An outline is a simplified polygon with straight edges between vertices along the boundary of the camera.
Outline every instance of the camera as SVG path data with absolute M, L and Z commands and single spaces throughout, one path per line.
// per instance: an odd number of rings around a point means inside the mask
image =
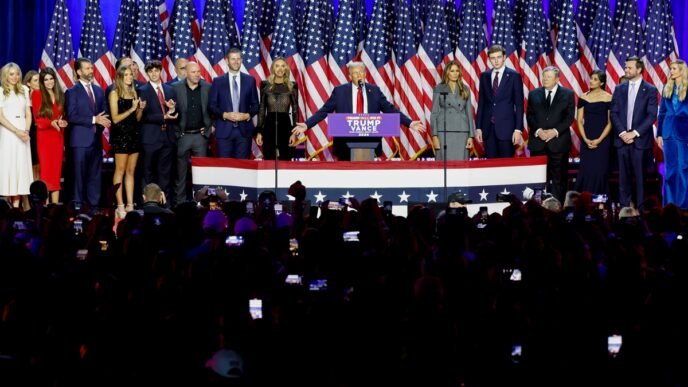
M 227 246 L 231 247 L 240 246 L 242 245 L 244 241 L 243 236 L 231 235 L 229 236 L 228 236 L 225 242 Z

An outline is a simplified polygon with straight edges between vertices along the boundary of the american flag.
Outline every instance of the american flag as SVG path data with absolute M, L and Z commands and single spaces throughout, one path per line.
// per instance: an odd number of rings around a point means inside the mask
M 425 2 L 422 0 L 411 0 L 409 7 L 409 17 L 412 24 L 409 25 L 409 27 L 413 32 L 415 45 L 417 48 L 420 44 L 423 37 L 424 24 L 423 20 L 421 16 L 421 5 Z M 460 26 L 460 20 L 459 23 Z
M 586 39 L 589 38 L 593 27 L 597 11 L 599 7 L 602 0 L 580 0 L 577 11 L 577 15 L 578 25 Z
M 360 15 L 358 12 L 358 4 L 362 1 L 358 0 L 343 0 L 340 2 L 338 18 L 336 24 L 334 43 L 328 59 L 331 76 L 330 81 L 334 87 L 349 82 L 347 64 L 355 59 L 358 54 L 358 38 L 356 28 L 356 23 L 357 19 Z
M 445 4 L 445 15 L 447 27 L 447 31 L 453 52 L 455 51 L 458 45 L 459 40 L 460 28 L 460 21 L 458 16 L 457 9 L 456 0 L 447 0 Z
M 394 102 L 401 112 L 406 114 L 413 120 L 424 120 L 423 97 L 423 91 L 421 87 L 420 59 L 417 55 L 417 48 L 413 31 L 408 27 L 413 25 L 408 7 L 405 0 L 395 0 L 395 13 L 396 19 L 395 24 L 393 54 L 395 66 Z M 411 160 L 416 158 L 427 149 L 427 140 L 423 135 L 402 126 L 400 131 L 399 144 L 399 154 L 402 159 Z
M 520 56 L 520 51 L 525 31 L 524 31 L 526 16 L 529 0 L 515 0 L 513 8 L 513 30 L 514 36 L 519 54 Z
M 40 67 L 42 69 L 48 67 L 54 68 L 58 75 L 59 81 L 63 88 L 70 88 L 74 83 L 74 74 L 73 70 L 74 54 L 68 10 L 64 0 L 57 0 L 54 10 L 46 43 L 41 56 Z
M 613 26 L 610 14 L 609 0 L 600 0 L 595 10 L 595 17 L 587 41 L 589 47 L 595 64 L 595 69 L 605 69 L 607 60 L 611 49 L 611 40 L 613 33 Z
M 82 27 L 79 50 L 79 57 L 83 57 L 88 59 L 94 64 L 94 78 L 96 83 L 104 90 L 113 82 L 115 73 L 114 65 L 115 61 L 111 52 L 109 51 L 105 35 L 100 6 L 100 0 L 88 0 L 87 8 L 85 14 Z
M 244 12 L 244 18 L 242 32 L 243 33 L 241 45 L 243 57 L 243 65 L 246 71 L 256 79 L 256 84 L 259 85 L 262 79 L 266 79 L 269 74 L 269 55 L 265 56 L 263 54 L 264 43 L 262 39 L 260 23 L 261 23 L 261 0 L 247 0 Z
M 427 23 L 425 27 L 423 39 L 418 49 L 418 56 L 420 60 L 420 65 L 421 83 L 423 91 L 423 95 L 422 104 L 424 112 L 423 120 L 429 128 L 428 133 L 433 129 L 429 127 L 430 118 L 432 110 L 433 90 L 435 86 L 441 82 L 441 73 L 445 66 L 454 56 L 447 32 L 446 20 L 441 0 L 432 0 L 427 15 Z
M 506 65 L 519 72 L 519 54 L 514 37 L 513 28 L 513 19 L 512 12 L 509 5 L 509 0 L 495 0 L 494 7 L 494 12 L 491 45 L 498 44 L 505 48 L 507 58 Z
M 367 70 L 367 81 L 377 85 L 388 100 L 392 99 L 392 94 L 394 79 L 394 72 L 392 58 L 392 26 L 391 3 L 385 0 L 376 0 L 374 4 L 373 13 L 361 55 L 361 59 Z M 397 153 L 396 145 L 393 138 L 383 138 L 382 145 L 383 158 L 390 159 Z
M 169 28 L 170 18 L 165 0 L 158 0 L 158 10 L 163 36 L 165 40 L 164 56 L 160 59 L 163 67 L 161 77 L 162 81 L 166 82 L 176 77 L 176 72 L 174 62 L 170 57 L 170 53 L 172 46 L 172 37 Z
M 225 19 L 223 13 L 223 0 L 209 0 L 205 3 L 203 27 L 201 42 L 194 56 L 193 60 L 199 64 L 202 76 L 206 81 L 211 82 L 213 78 L 223 74 L 229 70 L 224 57 L 231 47 L 225 24 Z
M 225 17 L 225 25 L 229 39 L 231 47 L 240 47 L 241 41 L 238 27 L 234 13 L 234 11 L 231 0 L 223 0 L 223 4 Z
M 662 90 L 664 84 L 666 83 L 669 72 L 669 67 L 670 63 L 678 59 L 678 51 L 676 43 L 673 19 L 670 1 L 664 0 L 653 0 L 648 3 L 648 8 L 646 14 L 646 22 L 644 40 L 645 55 L 643 58 L 645 65 L 644 77 L 650 83 L 654 84 L 658 90 Z
M 191 58 L 197 50 L 196 43 L 194 36 L 195 30 L 194 28 L 198 28 L 198 22 L 194 6 L 192 0 L 177 0 L 174 7 L 169 29 L 172 36 L 172 47 L 170 52 L 170 56 L 174 63 L 178 58 Z
M 471 103 L 475 112 L 477 109 L 477 98 L 479 90 L 479 79 L 482 72 L 488 69 L 487 41 L 485 33 L 486 28 L 485 5 L 484 0 L 464 0 L 461 7 L 462 29 L 458 47 L 456 53 L 456 57 L 461 66 L 464 81 L 471 91 Z
M 156 0 L 141 0 L 139 7 L 138 22 L 135 41 L 131 51 L 131 57 L 137 64 L 140 69 L 145 69 L 145 63 L 151 60 L 161 60 L 166 54 L 162 29 L 159 20 L 158 5 Z M 139 80 L 148 81 L 145 71 L 139 71 Z
M 305 24 L 304 48 L 301 53 L 305 67 L 303 74 L 303 81 L 305 90 L 303 98 L 306 110 L 306 116 L 311 116 L 326 102 L 329 97 L 331 90 L 328 61 L 329 48 L 331 43 L 328 39 L 331 34 L 327 31 L 332 28 L 333 24 L 329 19 L 333 11 L 331 2 L 327 0 L 311 0 L 308 5 Z M 310 158 L 316 156 L 320 159 L 331 159 L 331 153 L 322 153 L 332 142 L 326 137 L 327 125 L 326 121 L 322 121 L 307 132 L 309 143 L 306 148 Z
M 131 48 L 134 42 L 137 23 L 136 9 L 137 10 L 136 0 L 122 0 L 114 38 L 112 48 L 113 55 L 118 59 L 130 55 Z
M 584 0 L 584 2 L 579 4 L 577 12 L 578 19 L 574 22 L 577 29 L 577 37 L 580 54 L 580 60 L 578 64 L 578 68 L 583 82 L 580 86 L 584 92 L 589 89 L 590 74 L 596 67 L 595 59 L 592 53 L 590 46 L 587 41 L 591 29 L 591 25 L 594 21 L 598 5 L 600 0 Z
M 307 6 L 307 0 L 291 0 L 291 4 L 292 13 L 294 21 L 294 26 L 293 26 L 295 33 L 297 44 L 300 51 L 303 40 Z
M 607 80 L 607 84 L 609 91 L 613 92 L 624 73 L 625 62 L 628 57 L 635 56 L 642 57 L 642 28 L 638 12 L 637 4 L 635 0 L 621 0 L 616 4 L 617 10 L 616 10 L 614 23 L 616 28 L 612 42 L 612 48 L 606 66 Z

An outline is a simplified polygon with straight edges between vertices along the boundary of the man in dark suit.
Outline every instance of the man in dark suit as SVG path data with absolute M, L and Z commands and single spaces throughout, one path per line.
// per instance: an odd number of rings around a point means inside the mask
M 145 70 L 150 82 L 139 88 L 139 97 L 146 102 L 141 121 L 141 135 L 143 159 L 142 167 L 143 173 L 143 186 L 153 182 L 157 183 L 170 198 L 172 196 L 171 176 L 176 144 L 176 137 L 174 125 L 170 126 L 177 117 L 176 106 L 176 96 L 171 86 L 162 83 L 160 78 L 163 64 L 155 59 L 146 63 Z
M 519 73 L 505 66 L 506 52 L 501 45 L 493 45 L 488 51 L 489 60 L 493 67 L 491 70 L 483 72 L 480 77 L 480 82 L 476 126 L 476 138 L 479 142 L 483 142 L 487 158 L 506 157 L 514 157 L 515 146 L 522 142 L 524 100 L 522 79 Z
M 187 62 L 185 80 L 176 83 L 172 86 L 177 97 L 177 109 L 179 113 L 177 129 L 177 175 L 175 189 L 177 205 L 187 200 L 186 185 L 186 178 L 188 170 L 190 156 L 205 157 L 207 153 L 208 139 L 211 133 L 211 127 L 212 123 L 208 108 L 209 93 L 211 85 L 202 79 L 199 65 L 194 62 Z
M 632 199 L 632 192 L 631 183 L 635 176 L 635 199 L 636 208 L 644 199 L 644 167 L 645 155 L 651 150 L 654 141 L 653 124 L 657 117 L 658 109 L 658 91 L 653 85 L 643 80 L 642 75 L 644 64 L 638 57 L 631 57 L 626 60 L 624 71 L 628 81 L 616 87 L 612 98 L 611 111 L 611 118 L 615 133 L 614 140 L 614 145 L 617 150 L 619 169 L 619 201 L 622 206 L 629 206 Z
M 366 70 L 363 62 L 353 62 L 347 65 L 351 82 L 335 87 L 326 103 L 304 123 L 298 123 L 292 133 L 303 133 L 326 118 L 328 114 L 333 112 L 342 113 L 400 113 L 400 123 L 409 127 L 413 130 L 424 131 L 426 127 L 419 121 L 414 121 L 394 107 L 383 94 L 379 87 L 366 83 Z M 350 151 L 345 143 L 350 140 L 335 138 L 333 143 L 334 153 L 339 161 L 350 161 Z M 366 138 L 365 141 L 379 141 L 381 138 Z
M 65 104 L 66 117 L 69 124 L 69 145 L 72 151 L 74 170 L 74 184 L 73 201 L 80 203 L 86 201 L 93 210 L 99 206 L 101 190 L 102 142 L 101 138 L 103 127 L 110 127 L 110 121 L 105 113 L 106 99 L 102 90 L 97 84 L 93 83 L 93 64 L 87 58 L 77 58 L 74 67 L 78 80 L 73 87 L 66 91 Z
M 252 76 L 240 72 L 242 61 L 242 55 L 239 49 L 231 48 L 226 57 L 229 68 L 229 72 L 213 80 L 209 98 L 209 109 L 216 119 L 215 125 L 218 156 L 224 158 L 248 159 L 250 155 L 254 126 L 251 120 L 259 111 L 259 101 L 255 80 Z
M 574 95 L 573 91 L 558 85 L 560 71 L 557 67 L 550 66 L 543 69 L 542 80 L 543 87 L 532 90 L 529 94 L 529 100 L 527 112 L 527 121 L 530 129 L 533 134 L 529 141 L 528 146 L 532 156 L 547 155 L 547 171 L 548 191 L 561 202 L 563 202 L 567 187 L 568 159 L 571 143 L 570 127 L 574 119 L 575 109 Z

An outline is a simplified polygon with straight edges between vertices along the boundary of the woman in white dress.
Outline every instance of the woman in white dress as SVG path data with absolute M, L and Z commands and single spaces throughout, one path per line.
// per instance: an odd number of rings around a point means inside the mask
M 0 72 L 0 195 L 8 198 L 14 207 L 18 207 L 22 195 L 28 195 L 30 185 L 33 179 L 29 131 L 31 123 L 31 114 L 28 94 L 21 82 L 22 77 L 20 67 L 16 64 L 11 62 L 3 66 Z

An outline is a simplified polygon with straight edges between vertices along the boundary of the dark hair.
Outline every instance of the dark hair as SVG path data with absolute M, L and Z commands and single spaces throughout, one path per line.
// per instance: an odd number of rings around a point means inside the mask
M 146 73 L 155 68 L 161 71 L 162 71 L 162 63 L 158 60 L 151 60 L 147 62 L 146 61 L 145 67 L 145 69 L 144 67 Z
M 598 70 L 593 70 L 590 75 L 592 79 L 593 74 L 594 75 L 598 75 L 597 76 L 601 84 L 600 88 L 603 89 L 606 85 L 607 79 L 605 71 L 597 69 Z
M 74 63 L 74 70 L 77 76 L 77 78 L 81 78 L 80 77 L 77 72 L 81 69 L 84 63 L 87 63 L 92 64 L 92 62 L 87 58 L 79 57 L 81 58 L 77 58 Z
M 631 56 L 626 59 L 626 62 L 633 61 L 635 61 L 636 65 L 636 68 L 640 70 L 641 74 L 644 70 L 644 64 L 640 58 L 636 56 Z
M 506 51 L 504 47 L 500 45 L 496 44 L 495 44 L 491 46 L 488 51 L 488 56 L 493 53 L 500 52 L 505 56 L 506 56 Z
M 41 104 L 37 117 L 53 118 L 53 105 L 47 88 L 46 88 L 44 83 L 46 75 L 51 75 L 53 78 L 55 83 L 53 89 L 54 98 L 59 110 L 61 116 L 64 109 L 64 93 L 60 86 L 58 77 L 54 69 L 49 67 L 46 67 L 39 72 L 39 88 L 41 95 Z

